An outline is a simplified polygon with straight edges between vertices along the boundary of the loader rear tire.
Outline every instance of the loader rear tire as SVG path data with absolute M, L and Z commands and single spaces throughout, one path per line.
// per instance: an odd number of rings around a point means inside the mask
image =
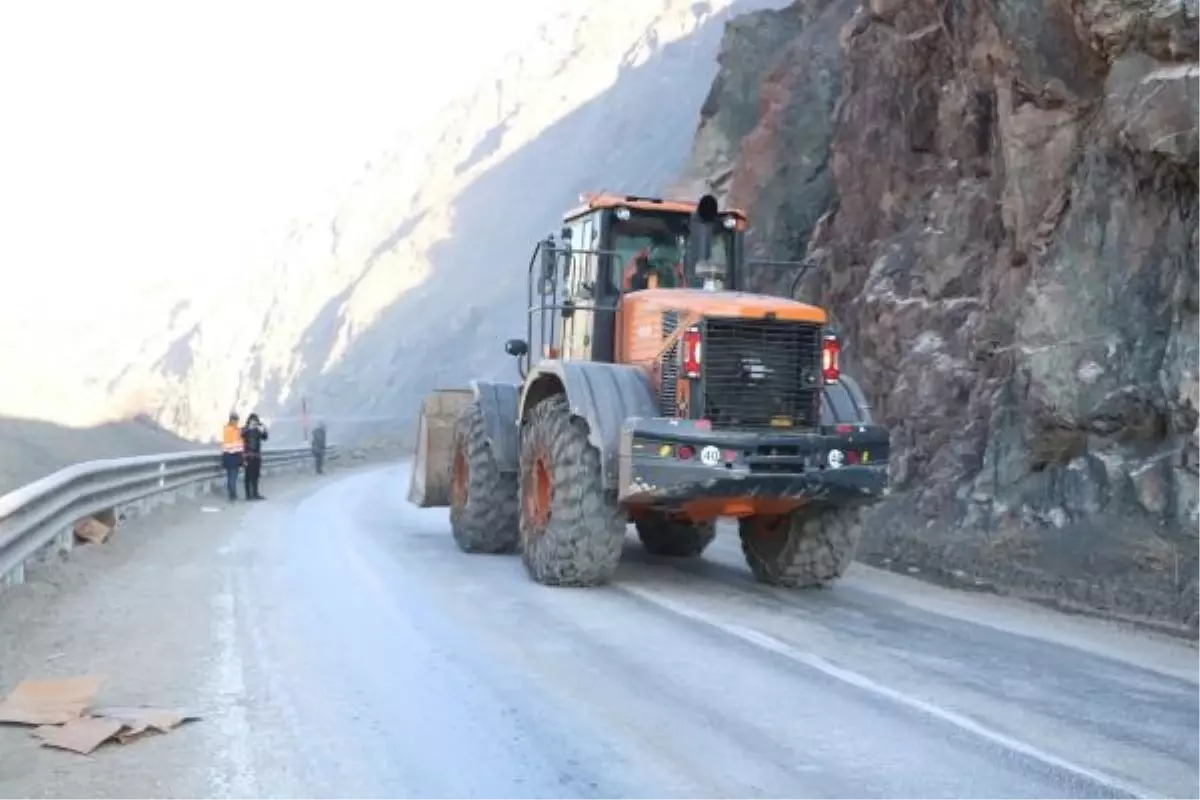
M 455 424 L 451 465 L 450 516 L 453 538 L 460 549 L 468 553 L 510 553 L 515 551 L 519 540 L 517 476 L 513 473 L 505 474 L 498 468 L 486 438 L 483 414 L 478 402 L 473 402 L 460 413 Z
M 750 517 L 739 521 L 739 531 L 744 557 L 756 580 L 760 583 L 787 588 L 815 588 L 829 586 L 841 578 L 854 559 L 860 533 L 860 516 L 856 507 L 825 506 L 802 509 L 787 515 Z
M 698 557 L 716 537 L 716 527 L 713 521 L 698 524 L 657 515 L 652 515 L 636 520 L 635 525 L 640 539 L 645 550 L 653 555 L 675 557 Z
M 532 580 L 548 586 L 594 586 L 608 583 L 616 572 L 625 539 L 626 517 L 613 495 L 605 491 L 601 476 L 599 452 L 589 443 L 586 422 L 573 416 L 565 396 L 559 394 L 542 400 L 530 413 L 520 443 L 520 537 L 523 563 Z

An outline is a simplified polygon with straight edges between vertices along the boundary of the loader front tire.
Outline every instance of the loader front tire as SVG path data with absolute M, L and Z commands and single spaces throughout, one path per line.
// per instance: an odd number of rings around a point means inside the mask
M 589 443 L 586 422 L 573 416 L 565 396 L 557 395 L 542 400 L 529 414 L 521 439 L 520 462 L 520 538 L 523 562 L 532 580 L 548 586 L 594 586 L 609 583 L 617 570 L 625 538 L 626 518 L 614 496 L 606 492 L 602 483 L 599 452 Z
M 675 557 L 698 557 L 716 536 L 715 522 L 711 521 L 698 524 L 657 515 L 650 515 L 636 520 L 635 525 L 640 539 L 645 550 L 653 555 Z
M 802 509 L 787 515 L 750 517 L 739 521 L 739 531 L 744 557 L 756 580 L 762 584 L 797 589 L 827 587 L 841 578 L 854 559 L 860 534 L 860 518 L 856 507 L 825 506 Z
M 498 468 L 486 438 L 483 414 L 478 402 L 472 402 L 460 414 L 455 423 L 451 464 L 450 517 L 453 538 L 460 549 L 468 553 L 512 553 L 519 541 L 517 476 L 512 473 L 505 474 Z

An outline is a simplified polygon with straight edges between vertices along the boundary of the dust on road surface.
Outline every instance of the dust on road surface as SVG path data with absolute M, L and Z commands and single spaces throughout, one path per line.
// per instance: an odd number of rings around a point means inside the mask
M 453 547 L 444 509 L 418 510 L 405 504 L 406 465 L 279 482 L 265 503 L 205 513 L 194 503 L 135 521 L 102 547 L 88 548 L 0 599 L 0 688 L 26 677 L 103 673 L 105 702 L 186 705 L 205 719 L 165 736 L 99 751 L 89 758 L 37 748 L 24 729 L 0 729 L 0 796 L 305 796 L 585 797 L 618 796 L 1026 797 L 1195 796 L 1200 781 L 1196 650 L 1189 644 L 986 596 L 962 595 L 858 566 L 832 591 L 795 594 L 754 584 L 743 565 L 735 537 L 727 529 L 699 562 L 652 558 L 631 541 L 615 585 L 592 590 L 550 589 L 529 582 L 517 556 L 466 556 Z

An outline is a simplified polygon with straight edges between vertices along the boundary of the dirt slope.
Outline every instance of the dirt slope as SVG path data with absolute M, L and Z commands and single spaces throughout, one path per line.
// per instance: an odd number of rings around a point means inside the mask
M 435 124 L 375 159 L 332 217 L 299 222 L 274 261 L 246 282 L 255 290 L 232 294 L 215 307 L 196 302 L 177 311 L 170 324 L 170 344 L 147 348 L 108 388 L 138 407 L 149 407 L 168 428 L 195 433 L 213 429 L 233 400 L 276 416 L 296 416 L 301 397 L 333 420 L 345 415 L 386 417 L 379 431 L 409 430 L 423 392 L 438 383 L 462 383 L 469 377 L 517 373 L 502 349 L 503 339 L 524 334 L 526 263 L 536 240 L 557 229 L 562 212 L 576 203 L 581 190 L 604 189 L 659 193 L 684 166 L 698 111 L 717 69 L 715 60 L 725 21 L 735 12 L 781 4 L 759 0 L 649 0 L 630 5 L 595 1 L 575 4 L 525 42 L 514 42 L 512 58 L 468 96 L 453 99 Z
M 73 427 L 37 420 L 0 416 L 0 495 L 79 461 L 203 448 L 203 445 L 186 441 L 162 429 L 146 419 L 123 420 L 90 427 Z

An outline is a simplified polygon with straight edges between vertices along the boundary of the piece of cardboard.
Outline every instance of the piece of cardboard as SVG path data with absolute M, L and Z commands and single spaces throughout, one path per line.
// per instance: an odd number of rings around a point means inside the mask
M 113 526 L 109 525 L 93 517 L 87 517 L 75 523 L 74 528 L 75 536 L 85 541 L 95 544 L 103 544 L 114 530 Z
M 90 706 L 99 689 L 102 679 L 93 675 L 75 678 L 54 680 L 27 680 L 20 683 L 0 704 L 0 723 L 11 723 L 31 725 L 59 725 L 80 718 Z
M 197 715 L 177 709 L 146 706 L 110 706 L 93 709 L 90 713 L 94 716 L 115 720 L 123 725 L 121 737 L 133 738 L 149 730 L 167 733 L 185 722 L 198 719 Z
M 82 717 L 68 721 L 62 725 L 45 725 L 36 729 L 35 734 L 45 746 L 68 750 L 85 755 L 92 753 L 95 749 L 105 742 L 116 737 L 123 725 L 117 720 L 94 717 Z
M 199 719 L 198 715 L 180 709 L 140 705 L 93 707 L 92 703 L 102 681 L 100 677 L 89 676 L 60 680 L 26 680 L 19 684 L 0 704 L 0 723 L 6 722 L 36 726 L 32 733 L 43 745 L 87 755 L 106 742 L 114 740 L 126 745 L 149 734 L 170 732 L 185 722 Z

